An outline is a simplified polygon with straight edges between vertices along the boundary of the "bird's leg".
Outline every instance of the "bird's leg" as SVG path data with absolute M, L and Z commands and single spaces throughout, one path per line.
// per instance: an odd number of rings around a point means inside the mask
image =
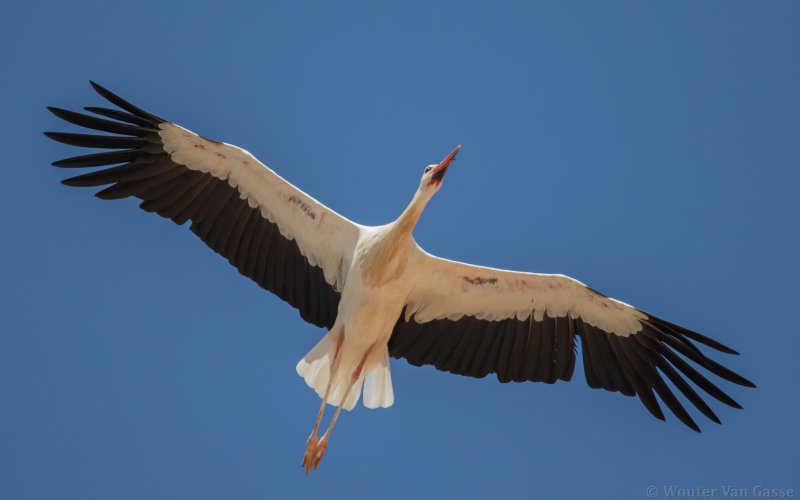
M 315 422 L 312 434 L 317 435 L 321 421 L 330 393 L 337 370 L 340 358 L 340 350 L 344 339 L 343 330 L 338 336 L 336 343 L 336 347 L 333 359 L 331 363 L 328 383 L 326 385 L 326 389 Z
M 314 425 L 312 432 L 308 439 L 306 448 L 301 466 L 305 468 L 306 476 L 314 463 L 314 458 L 318 453 L 318 442 L 319 444 L 318 432 L 330 392 L 338 367 L 340 356 L 340 350 L 344 337 L 343 329 L 338 335 L 336 342 L 336 347 L 333 359 L 331 362 L 329 378 L 326 388 Z
M 352 374 L 350 382 L 343 397 L 340 402 L 334 415 L 326 431 L 318 443 L 315 457 L 312 466 L 316 469 L 324 454 L 327 448 L 329 437 L 336 422 L 349 395 L 359 378 L 368 355 L 371 350 L 370 348 L 362 358 L 359 364 Z

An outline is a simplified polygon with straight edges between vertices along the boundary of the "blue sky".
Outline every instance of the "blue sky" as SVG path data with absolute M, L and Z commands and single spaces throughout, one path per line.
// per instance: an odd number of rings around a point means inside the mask
M 645 498 L 647 486 L 798 488 L 798 381 L 797 283 L 800 83 L 800 8 L 796 2 L 360 2 L 126 2 L 97 2 L 17 2 L 5 7 L 0 26 L 3 54 L 3 181 L 0 185 L 3 220 L 0 350 L 0 497 L 9 499 L 344 498 Z M 44 110 L 45 104 L 71 108 L 102 104 L 86 83 L 92 78 L 139 105 L 204 135 L 240 145 L 324 203 L 362 224 L 385 223 L 398 215 L 414 192 L 423 167 L 463 143 L 459 158 L 415 232 L 427 251 L 452 259 L 513 269 L 569 274 L 603 292 L 718 339 L 742 352 L 741 357 L 715 356 L 759 385 L 755 391 L 722 384 L 746 409 L 740 412 L 712 402 L 724 425 L 698 420 L 704 432 L 693 434 L 673 418 L 659 423 L 635 399 L 588 389 L 579 366 L 572 383 L 499 385 L 493 378 L 474 380 L 392 361 L 396 403 L 390 410 L 357 409 L 341 418 L 321 468 L 306 479 L 298 465 L 319 402 L 293 369 L 323 332 L 302 322 L 294 310 L 241 276 L 184 228 L 137 210 L 134 201 L 100 202 L 89 192 L 59 185 L 65 173 L 47 165 L 72 154 L 74 149 L 45 140 L 40 131 L 66 128 Z

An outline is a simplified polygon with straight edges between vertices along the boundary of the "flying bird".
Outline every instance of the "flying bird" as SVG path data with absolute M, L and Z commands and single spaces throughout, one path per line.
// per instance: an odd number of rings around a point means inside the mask
M 442 371 L 478 378 L 493 374 L 502 382 L 571 380 L 574 371 L 579 340 L 587 385 L 638 398 L 654 417 L 665 420 L 656 395 L 679 420 L 695 431 L 701 430 L 667 384 L 667 380 L 699 411 L 717 424 L 721 421 L 689 382 L 720 402 L 738 409 L 740 405 L 695 367 L 739 385 L 755 387 L 753 383 L 706 356 L 698 344 L 732 355 L 738 352 L 713 339 L 606 296 L 567 276 L 509 271 L 456 262 L 429 254 L 416 243 L 412 233 L 428 202 L 438 192 L 459 151 L 458 145 L 441 162 L 425 167 L 413 198 L 397 219 L 383 226 L 367 226 L 350 221 L 292 185 L 243 149 L 205 138 L 135 106 L 92 81 L 95 90 L 118 108 L 86 107 L 90 115 L 49 106 L 54 115 L 75 125 L 115 135 L 44 132 L 47 137 L 68 145 L 106 150 L 56 161 L 53 166 L 69 169 L 103 167 L 62 181 L 70 187 L 105 187 L 95 195 L 106 200 L 134 197 L 142 200 L 140 207 L 180 224 L 191 222 L 189 229 L 247 277 L 295 307 L 304 320 L 328 331 L 297 364 L 296 371 L 322 399 L 302 460 L 306 474 L 320 463 L 341 410 L 351 410 L 361 396 L 367 408 L 390 407 L 394 401 L 389 358 L 404 358 L 414 366 L 431 365 Z M 324 435 L 318 436 L 326 404 L 336 408 Z

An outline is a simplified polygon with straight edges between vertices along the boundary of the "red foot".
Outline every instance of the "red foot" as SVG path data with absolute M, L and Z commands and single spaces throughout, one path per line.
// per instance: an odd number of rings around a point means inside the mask
M 301 465 L 305 470 L 305 474 L 307 475 L 312 467 L 316 468 L 318 461 L 316 459 L 318 452 L 318 437 L 316 432 L 313 432 L 311 436 L 308 437 L 307 445 Z

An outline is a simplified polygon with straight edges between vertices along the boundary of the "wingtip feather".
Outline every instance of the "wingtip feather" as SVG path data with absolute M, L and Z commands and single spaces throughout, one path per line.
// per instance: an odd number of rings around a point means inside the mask
M 751 381 L 743 377 L 741 377 L 741 382 L 744 382 L 740 384 L 740 385 L 751 388 L 757 388 L 757 385 Z
M 90 80 L 90 84 L 96 92 L 111 103 L 128 112 L 134 115 L 147 120 L 153 120 L 157 122 L 163 122 L 166 121 L 136 106 L 95 82 Z

